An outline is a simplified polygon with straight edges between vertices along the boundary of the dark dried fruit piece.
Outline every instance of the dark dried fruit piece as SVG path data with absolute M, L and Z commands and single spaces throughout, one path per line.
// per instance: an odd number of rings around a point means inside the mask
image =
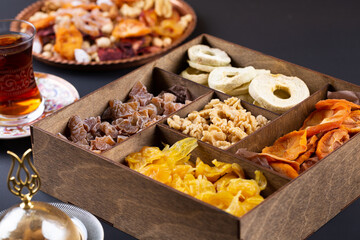
M 120 119 L 122 118 L 115 120 L 113 123 L 119 131 L 120 134 L 123 135 L 129 136 L 134 134 L 140 129 L 139 126 L 136 126 L 132 125 L 132 119 Z
M 112 115 L 113 119 L 122 118 L 127 117 L 132 115 L 137 111 L 138 111 L 140 105 L 139 102 L 130 102 L 126 103 L 123 103 L 114 105 L 111 110 L 112 110 Z
M 87 132 L 84 127 L 83 122 L 79 116 L 77 115 L 70 117 L 68 124 L 68 128 L 70 129 L 71 136 L 70 134 L 70 139 L 75 142 L 81 141 L 81 140 L 86 138 L 87 134 Z
M 118 60 L 123 58 L 123 54 L 121 50 L 115 47 L 113 48 L 99 48 L 97 52 L 100 60 L 101 61 Z
M 164 104 L 164 111 L 163 115 L 168 115 L 180 109 L 181 107 L 182 109 L 183 104 L 180 103 L 166 102 Z
M 105 136 L 103 137 L 96 137 L 95 140 L 90 141 L 90 149 L 93 150 L 99 150 L 104 151 L 112 148 L 112 146 L 116 144 L 116 143 L 111 136 Z
M 115 127 L 115 126 L 112 125 L 108 122 L 102 122 L 99 127 L 100 130 L 106 135 L 108 135 L 112 137 L 112 138 L 116 138 L 118 135 L 118 131 Z
M 117 138 L 117 143 L 119 143 L 123 141 L 128 138 L 128 136 L 118 135 Z
M 191 100 L 191 95 L 188 89 L 185 87 L 179 85 L 175 85 L 173 86 L 167 90 L 169 92 L 173 94 L 177 97 L 177 101 L 181 103 L 185 103 L 186 100 Z
M 101 121 L 100 116 L 96 116 L 98 117 L 90 117 L 84 120 L 83 121 L 84 127 L 87 132 L 88 132 L 96 125 L 94 124 L 101 123 Z

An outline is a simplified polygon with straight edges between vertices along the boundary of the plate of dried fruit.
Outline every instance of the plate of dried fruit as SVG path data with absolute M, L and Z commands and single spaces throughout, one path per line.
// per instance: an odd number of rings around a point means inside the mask
M 59 0 L 40 0 L 22 10 L 15 18 L 30 21 L 36 27 L 37 31 L 33 47 L 33 57 L 47 64 L 65 68 L 82 69 L 98 69 L 121 68 L 137 66 L 153 60 L 167 52 L 185 40 L 193 31 L 196 25 L 197 17 L 192 7 L 182 0 Z

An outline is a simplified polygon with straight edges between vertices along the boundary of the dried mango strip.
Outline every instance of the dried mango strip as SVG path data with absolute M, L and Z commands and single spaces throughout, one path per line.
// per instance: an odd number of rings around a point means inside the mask
M 350 133 L 355 133 L 360 132 L 360 110 L 354 110 L 356 111 L 352 111 L 346 119 L 345 117 L 345 119 L 341 125 L 340 128 L 344 128 L 345 129 Z
M 190 153 L 197 145 L 197 140 L 194 138 L 187 138 L 177 142 L 173 146 L 166 145 L 162 151 L 156 147 L 143 147 L 140 152 L 129 154 L 125 159 L 129 167 L 143 174 L 172 187 L 182 192 L 197 198 L 226 211 L 236 216 L 241 216 L 264 200 L 259 193 L 266 188 L 267 182 L 263 174 L 259 171 L 255 171 L 255 180 L 251 179 L 244 179 L 244 173 L 240 165 L 235 163 L 231 164 L 212 160 L 214 167 L 204 163 L 198 158 L 195 166 L 189 161 Z
M 177 164 L 183 164 L 189 160 L 189 156 L 188 155 L 198 146 L 197 141 L 195 138 L 186 138 L 184 139 L 179 141 L 174 144 L 169 148 L 165 147 L 163 151 L 168 161 L 171 165 L 171 167 L 173 167 Z
M 159 148 L 155 147 L 144 147 L 138 152 L 129 154 L 125 159 L 131 169 L 138 171 L 149 164 L 164 157 L 164 154 Z
M 320 161 L 322 159 L 332 152 L 338 148 L 347 141 L 348 141 L 350 137 L 346 129 L 335 129 L 333 130 L 328 132 L 319 140 L 318 145 L 316 150 L 316 154 Z

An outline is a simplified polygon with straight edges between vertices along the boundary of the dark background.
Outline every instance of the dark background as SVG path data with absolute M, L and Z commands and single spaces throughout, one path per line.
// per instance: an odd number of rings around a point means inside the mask
M 326 74 L 360 85 L 359 73 L 360 63 L 360 1 L 332 0 L 304 1 L 230 0 L 214 1 L 206 0 L 188 0 L 189 4 L 193 7 L 198 17 L 198 23 L 194 32 L 187 40 L 191 39 L 202 33 L 207 33 L 229 41 Z M 59 69 L 34 60 L 34 70 L 54 74 L 67 80 L 77 88 L 81 97 L 93 91 L 135 69 L 135 68 L 107 71 L 90 72 Z M 360 200 L 358 199 L 316 232 L 308 238 L 311 240 L 332 239 L 360 239 Z M 0 140 L 0 211 L 9 207 L 20 201 L 7 190 L 6 179 L 10 164 L 10 158 L 6 153 L 7 149 L 13 151 L 20 155 L 31 146 L 30 137 L 12 140 Z M 14 18 L 21 10 L 36 0 L 0 0 L 0 19 Z M 105 239 L 135 239 L 103 222 L 105 234 Z M 52 202 L 59 201 L 41 192 L 36 195 L 34 199 L 40 201 Z

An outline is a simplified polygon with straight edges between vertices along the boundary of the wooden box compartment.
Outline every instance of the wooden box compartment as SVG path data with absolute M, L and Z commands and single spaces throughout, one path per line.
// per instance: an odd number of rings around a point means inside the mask
M 318 100 L 325 99 L 327 90 L 350 90 L 360 92 L 359 86 L 283 61 L 226 41 L 204 34 L 179 47 L 167 55 L 132 72 L 97 90 L 65 108 L 38 122 L 31 127 L 34 158 L 35 164 L 43 180 L 43 191 L 65 202 L 69 202 L 85 209 L 108 222 L 117 228 L 140 239 L 304 239 L 323 225 L 359 196 L 360 190 L 357 185 L 360 181 L 360 157 L 357 153 L 360 146 L 360 134 L 355 135 L 345 144 L 292 181 L 274 172 L 233 154 L 242 146 L 254 151 L 260 151 L 262 147 L 272 144 L 278 137 L 301 126 L 302 122 L 313 109 Z M 164 119 L 136 134 L 111 149 L 100 154 L 93 153 L 57 136 L 58 131 L 64 134 L 69 117 L 76 114 L 83 118 L 100 115 L 106 108 L 110 99 L 126 100 L 129 92 L 137 80 L 143 82 L 154 96 L 174 84 L 178 84 L 189 87 L 193 101 L 175 113 L 183 117 L 193 110 L 199 110 L 213 98 L 225 99 L 229 96 L 192 82 L 176 75 L 186 67 L 187 49 L 197 43 L 204 43 L 227 51 L 231 57 L 233 66 L 251 66 L 268 69 L 275 73 L 298 76 L 307 83 L 311 93 L 310 97 L 280 116 L 242 101 L 243 106 L 256 114 L 262 114 L 272 120 L 269 124 L 250 135 L 226 150 L 222 150 L 205 143 L 198 141 L 199 146 L 192 153 L 193 158 L 198 156 L 207 163 L 214 159 L 226 162 L 237 162 L 243 167 L 247 176 L 252 177 L 255 169 L 263 171 L 268 180 L 269 186 L 264 192 L 265 201 L 240 218 L 236 217 L 158 182 L 132 170 L 124 164 L 124 158 L 131 152 L 139 151 L 142 146 L 162 146 L 162 142 L 172 144 L 186 136 L 168 127 Z

